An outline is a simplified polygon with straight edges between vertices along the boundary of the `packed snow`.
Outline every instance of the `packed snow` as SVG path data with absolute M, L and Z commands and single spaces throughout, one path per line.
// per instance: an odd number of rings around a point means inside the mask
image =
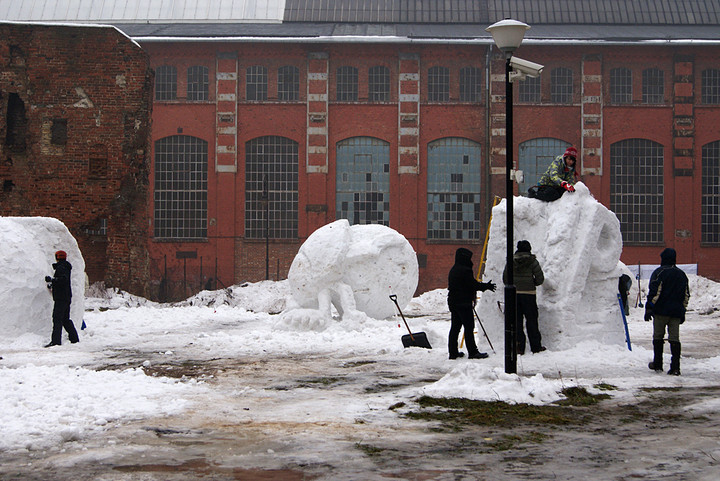
M 608 314 L 597 321 L 620 343 L 587 336 L 574 343 L 554 342 L 553 331 L 560 329 L 583 334 L 581 307 L 568 312 L 576 322 L 551 316 L 552 309 L 541 310 L 540 330 L 550 341 L 545 352 L 518 357 L 517 375 L 504 373 L 503 329 L 490 319 L 499 311 L 495 298 L 479 300 L 478 313 L 493 346 L 492 350 L 479 325 L 475 335 L 480 348 L 491 356 L 481 360 L 449 360 L 446 347 L 450 323 L 446 303 L 447 289 L 430 291 L 399 304 L 413 332 L 424 331 L 434 349 L 402 348 L 401 335 L 408 333 L 399 314 L 381 320 L 366 316 L 349 319 L 332 312 L 319 330 L 286 322 L 282 313 L 297 304 L 290 281 L 248 283 L 217 291 L 204 291 L 178 304 L 160 304 L 96 284 L 87 290 L 83 318 L 74 318 L 77 327 L 83 319 L 88 327 L 80 332 L 80 343 L 44 348 L 51 332 L 51 304 L 46 303 L 37 316 L 45 322 L 42 330 L 30 329 L 0 338 L 0 452 L 62 449 L 63 444 L 82 441 L 111 428 L 140 419 L 173 415 L 194 409 L 220 397 L 219 386 L 203 376 L 166 377 L 152 368 L 170 364 L 246 360 L 314 358 L 349 363 L 371 359 L 399 365 L 406 370 L 437 373 L 438 380 L 412 384 L 354 399 L 326 389 L 322 398 L 296 405 L 297 391 L 267 389 L 240 378 L 224 402 L 244 416 L 242 407 L 254 399 L 264 405 L 269 397 L 292 401 L 268 415 L 276 422 L 306 422 L 313 401 L 319 406 L 312 416 L 314 422 L 352 419 L 373 410 L 375 416 L 398 416 L 386 407 L 400 401 L 408 402 L 422 395 L 504 401 L 510 403 L 547 404 L 562 398 L 562 388 L 579 385 L 595 393 L 600 382 L 618 387 L 613 396 L 631 398 L 640 387 L 706 386 L 720 383 L 720 356 L 707 343 L 707 333 L 718 331 L 720 284 L 692 274 L 690 310 L 681 331 L 684 353 L 680 378 L 648 371 L 652 325 L 642 320 L 643 310 L 633 307 L 638 292 L 636 282 L 630 293 L 631 311 L 628 319 L 632 350 L 625 345 L 623 322 L 618 308 L 614 319 Z M 607 288 L 595 293 L 586 286 L 574 301 L 594 306 L 616 300 L 617 278 L 613 289 L 608 279 L 616 273 L 609 260 L 599 272 L 608 277 Z M 572 244 L 593 258 L 593 250 L 604 249 L 602 239 L 583 237 L 599 234 L 594 229 L 575 232 Z M 574 256 L 572 249 L 563 257 L 541 256 L 541 262 L 547 273 L 559 272 Z M 43 239 L 32 261 L 48 270 L 54 245 Z M 13 271 L 22 286 L 35 288 L 37 272 Z M 521 228 L 518 233 L 531 239 L 535 253 L 544 253 L 543 238 Z M 505 250 L 489 249 L 489 273 L 503 262 Z M 21 310 L 28 297 L 6 298 L 4 311 Z M 708 400 L 693 407 L 699 412 L 718 411 L 720 400 Z M 389 311 L 396 308 L 388 296 L 378 295 L 375 301 Z M 2 238 L 11 238 L 20 227 L 9 224 Z M 573 272 L 594 271 L 573 261 Z M 372 243 L 356 242 L 355 249 L 374 249 Z M 548 205 L 537 205 L 537 217 L 547 214 Z M 579 195 L 569 200 L 582 204 L 593 200 Z M 563 197 L 556 207 L 573 212 Z M 364 272 L 365 264 L 352 264 L 357 274 Z M 454 259 L 454 252 L 446 261 L 449 271 Z M 530 217 L 533 205 L 521 206 Z M 3 330 L 11 323 L 3 316 Z M 362 364 L 371 371 L 374 364 Z M 246 416 L 260 416 L 250 410 Z

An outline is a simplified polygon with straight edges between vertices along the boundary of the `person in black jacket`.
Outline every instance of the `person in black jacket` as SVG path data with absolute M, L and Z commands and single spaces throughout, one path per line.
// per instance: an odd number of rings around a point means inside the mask
M 474 336 L 474 323 L 473 311 L 476 300 L 477 291 L 484 291 L 488 290 L 495 291 L 496 285 L 491 282 L 480 282 L 476 280 L 473 274 L 472 252 L 465 248 L 458 248 L 455 255 L 455 263 L 448 273 L 448 304 L 451 315 L 451 325 L 448 343 L 449 358 L 454 360 L 465 355 L 458 351 L 458 338 L 461 328 L 463 328 L 469 357 L 471 359 L 487 358 L 488 354 L 478 350 Z
M 647 367 L 658 372 L 663 370 L 662 362 L 665 330 L 667 329 L 668 338 L 671 350 L 671 362 L 668 375 L 680 375 L 680 366 L 681 344 L 679 340 L 679 326 L 685 321 L 685 315 L 690 295 L 687 277 L 683 271 L 676 266 L 676 250 L 667 247 L 661 254 L 661 266 L 652 273 L 649 283 L 649 290 L 644 319 L 648 322 L 653 318 L 653 341 L 654 359 Z
M 539 314 L 536 295 L 536 287 L 542 285 L 544 281 L 544 273 L 535 255 L 531 253 L 532 247 L 529 241 L 523 239 L 517 243 L 517 249 L 513 257 L 513 277 L 517 292 L 516 332 L 517 336 L 516 342 L 518 355 L 525 355 L 526 339 L 523 327 L 523 319 L 524 317 L 527 331 L 527 339 L 533 353 L 539 353 L 547 350 L 542 344 L 542 338 L 538 323 Z M 506 264 L 503 274 L 503 281 L 508 284 L 508 267 Z
M 63 327 L 67 332 L 71 343 L 77 343 L 79 339 L 77 332 L 73 323 L 70 319 L 70 309 L 72 296 L 71 283 L 71 274 L 72 266 L 67 260 L 67 255 L 65 251 L 60 250 L 55 253 L 55 258 L 57 262 L 52 265 L 55 271 L 53 277 L 46 276 L 45 280 L 52 292 L 54 303 L 52 316 L 53 326 L 51 341 L 46 347 L 61 345 Z

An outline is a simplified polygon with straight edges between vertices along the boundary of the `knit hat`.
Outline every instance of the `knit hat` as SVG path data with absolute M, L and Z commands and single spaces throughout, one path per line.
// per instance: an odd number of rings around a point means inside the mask
M 67 255 L 65 251 L 60 250 L 56 252 L 55 255 L 56 260 L 65 259 L 67 259 Z
M 568 156 L 577 157 L 577 149 L 573 147 L 568 147 L 570 148 L 567 148 L 563 156 L 563 157 Z
M 526 252 L 530 253 L 531 251 L 531 245 L 529 241 L 525 240 L 522 240 L 517 243 L 517 251 L 520 252 Z

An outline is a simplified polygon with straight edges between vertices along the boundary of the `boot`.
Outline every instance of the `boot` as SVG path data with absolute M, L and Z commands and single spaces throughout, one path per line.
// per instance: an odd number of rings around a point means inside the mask
M 670 341 L 671 351 L 671 362 L 670 369 L 667 374 L 677 376 L 681 375 L 680 370 L 681 343 L 678 341 Z
M 659 371 L 663 371 L 663 356 L 664 340 L 653 340 L 654 356 L 654 360 L 647 365 L 652 370 Z

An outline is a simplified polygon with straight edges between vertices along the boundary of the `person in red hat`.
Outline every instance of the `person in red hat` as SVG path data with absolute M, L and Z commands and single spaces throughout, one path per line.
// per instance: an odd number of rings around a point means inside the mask
M 576 183 L 578 174 L 576 171 L 577 155 L 577 149 L 573 147 L 568 147 L 562 156 L 557 156 L 543 175 L 538 183 L 537 188 L 530 188 L 528 193 L 530 197 L 545 201 L 553 201 L 559 199 L 566 192 L 575 192 L 574 184 Z
M 73 322 L 70 318 L 70 308 L 72 296 L 71 283 L 71 274 L 72 266 L 67 260 L 67 252 L 60 250 L 55 253 L 56 263 L 51 265 L 55 271 L 52 277 L 46 275 L 45 280 L 48 283 L 48 287 L 52 292 L 54 303 L 53 311 L 52 315 L 53 325 L 51 340 L 52 341 L 44 347 L 49 347 L 61 345 L 63 327 L 67 332 L 71 343 L 77 343 L 79 338 Z

